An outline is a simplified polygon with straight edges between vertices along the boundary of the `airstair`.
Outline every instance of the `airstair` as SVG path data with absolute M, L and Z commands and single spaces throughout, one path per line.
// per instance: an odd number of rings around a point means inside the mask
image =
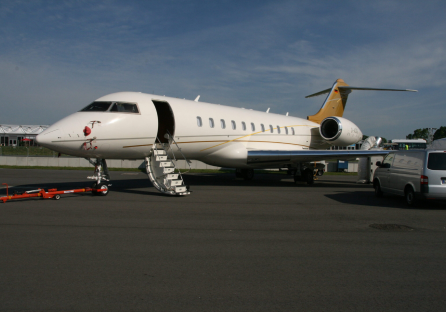
M 145 158 L 146 164 L 146 169 L 148 176 L 154 187 L 162 193 L 168 195 L 182 196 L 190 194 L 189 187 L 185 185 L 183 179 L 181 171 L 176 167 L 177 161 L 172 146 L 175 145 L 178 150 L 186 161 L 190 168 L 190 164 L 184 156 L 174 139 L 168 134 L 166 134 L 167 143 L 162 142 L 157 138 L 156 142 L 152 145 L 150 156 Z

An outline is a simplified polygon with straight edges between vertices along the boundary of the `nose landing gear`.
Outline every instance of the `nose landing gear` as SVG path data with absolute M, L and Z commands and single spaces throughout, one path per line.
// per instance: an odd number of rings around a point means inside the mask
M 98 158 L 93 161 L 89 158 L 86 158 L 91 164 L 95 166 L 94 172 L 95 173 L 91 176 L 86 177 L 89 179 L 95 180 L 97 181 L 93 183 L 92 188 L 94 191 L 92 193 L 99 196 L 106 196 L 109 192 L 109 186 L 112 185 L 108 183 L 110 181 L 110 177 L 107 165 L 105 159 Z

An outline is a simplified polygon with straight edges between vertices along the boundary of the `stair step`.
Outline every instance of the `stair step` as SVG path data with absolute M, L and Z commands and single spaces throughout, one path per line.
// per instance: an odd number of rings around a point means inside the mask
M 170 182 L 170 186 L 179 186 L 183 184 L 183 181 L 179 179 L 180 180 L 169 180 Z
M 187 191 L 187 187 L 185 186 L 176 186 L 175 188 L 175 192 L 178 193 L 182 193 Z
M 167 156 L 165 155 L 163 156 L 156 156 L 156 159 L 154 160 L 159 161 L 166 161 L 167 160 Z
M 175 171 L 175 168 L 173 167 L 164 167 L 163 169 L 163 173 L 166 174 L 171 173 Z
M 168 180 L 173 180 L 178 179 L 179 174 L 168 174 L 165 178 Z
M 173 167 L 173 163 L 170 161 L 166 162 L 160 162 L 160 167 Z
M 165 155 L 167 154 L 165 150 L 159 149 L 158 150 L 154 150 L 153 153 L 155 155 Z

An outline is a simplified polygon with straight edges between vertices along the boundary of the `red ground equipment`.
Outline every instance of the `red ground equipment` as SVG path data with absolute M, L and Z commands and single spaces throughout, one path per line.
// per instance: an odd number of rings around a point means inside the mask
M 56 188 L 45 190 L 40 188 L 36 190 L 26 191 L 21 194 L 14 194 L 10 196 L 9 195 L 8 185 L 4 182 L 3 185 L 6 185 L 7 197 L 0 197 L 0 200 L 4 203 L 9 200 L 18 199 L 38 197 L 45 199 L 54 199 L 58 200 L 61 198 L 61 194 L 81 193 L 86 192 L 93 192 L 94 195 L 106 195 L 108 192 L 108 188 L 99 189 L 95 189 L 88 187 L 80 189 L 62 190 L 58 191 Z

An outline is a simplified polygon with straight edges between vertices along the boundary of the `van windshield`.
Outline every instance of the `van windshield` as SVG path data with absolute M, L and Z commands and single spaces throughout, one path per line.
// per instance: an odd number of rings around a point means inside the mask
M 435 170 L 446 170 L 446 153 L 429 153 L 428 162 L 428 169 Z

